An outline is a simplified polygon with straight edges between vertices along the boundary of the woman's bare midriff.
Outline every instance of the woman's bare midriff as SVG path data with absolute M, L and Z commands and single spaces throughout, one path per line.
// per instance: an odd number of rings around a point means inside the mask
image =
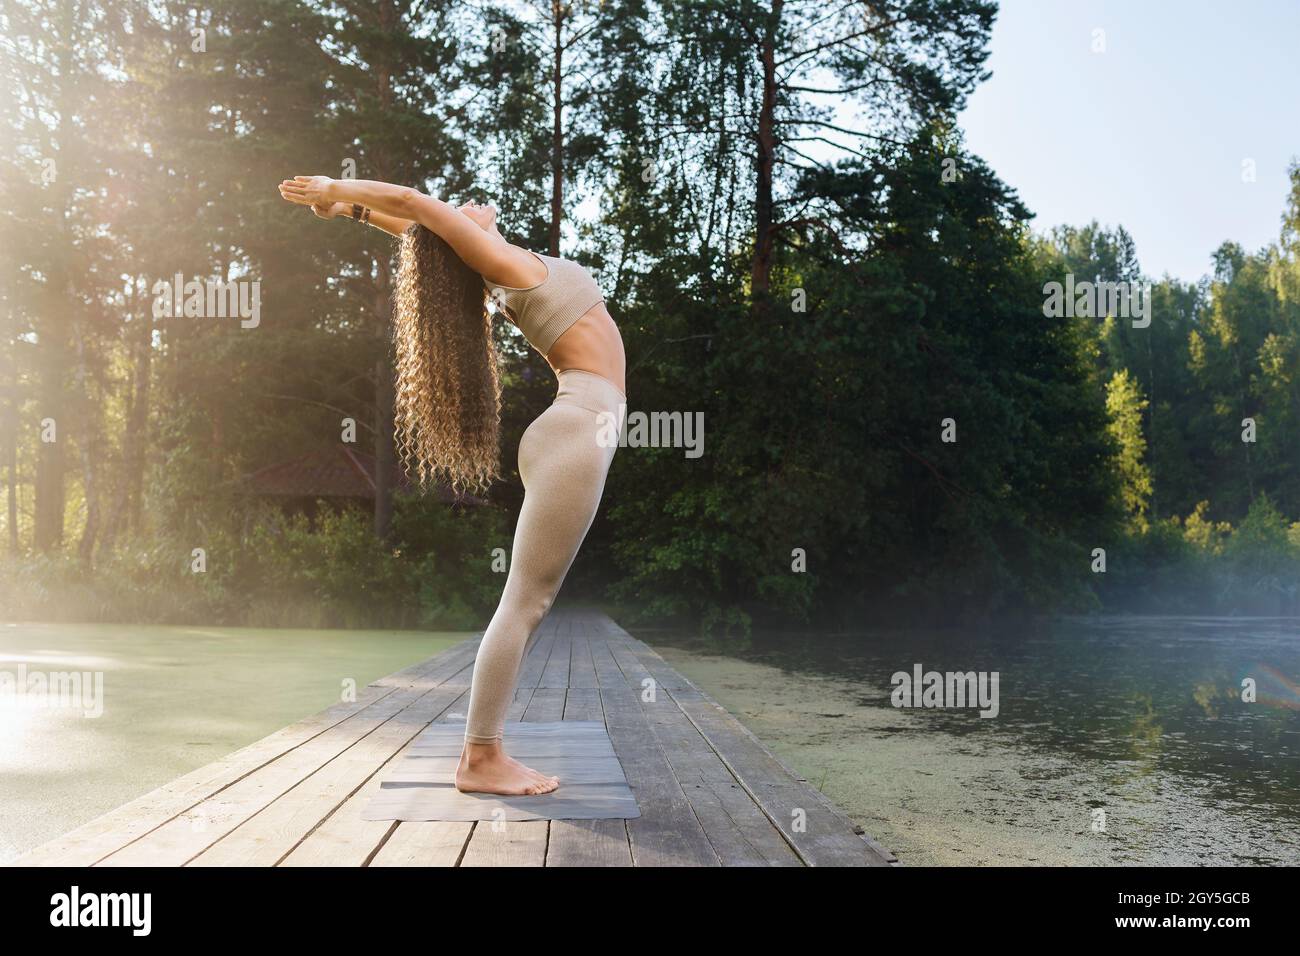
M 626 359 L 621 336 L 615 323 L 602 302 L 588 311 L 556 340 L 545 358 L 556 372 L 573 369 L 594 373 L 610 380 L 625 394 Z

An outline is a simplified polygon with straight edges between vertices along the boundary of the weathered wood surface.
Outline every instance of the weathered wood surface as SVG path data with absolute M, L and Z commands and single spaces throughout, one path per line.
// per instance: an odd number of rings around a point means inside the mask
M 464 721 L 477 638 L 366 686 L 353 702 L 335 705 L 151 792 L 19 858 L 12 866 L 708 866 L 893 865 L 893 855 L 854 827 L 821 793 L 783 766 L 748 730 L 647 646 L 595 609 L 556 609 L 546 618 L 533 651 L 525 661 L 509 721 L 604 720 L 642 814 L 639 819 L 478 823 L 364 821 L 359 815 L 388 771 L 430 721 Z

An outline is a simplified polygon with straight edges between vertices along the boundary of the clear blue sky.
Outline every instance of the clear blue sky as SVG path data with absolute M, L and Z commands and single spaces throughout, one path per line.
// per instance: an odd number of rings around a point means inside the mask
M 1222 241 L 1232 239 L 1252 251 L 1276 240 L 1288 190 L 1286 168 L 1293 157 L 1300 158 L 1300 0 L 1004 0 L 995 24 L 987 66 L 994 75 L 973 93 L 960 120 L 968 149 L 987 161 L 1037 215 L 1033 226 L 1041 232 L 1057 224 L 1122 224 L 1133 235 L 1144 273 L 1193 280 L 1210 270 L 1209 256 Z M 1256 182 L 1242 182 L 1242 160 L 1255 160 Z M 1105 30 L 1106 53 L 1091 52 L 1095 28 Z

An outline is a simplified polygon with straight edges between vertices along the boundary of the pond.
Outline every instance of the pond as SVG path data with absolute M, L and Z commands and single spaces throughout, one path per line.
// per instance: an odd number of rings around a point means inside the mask
M 467 634 L 406 631 L 311 630 L 0 623 L 0 684 L 5 675 L 88 675 L 74 693 L 28 697 L 0 692 L 0 862 L 4 862 L 138 796 L 339 701 L 348 681 L 358 687 L 430 656 L 465 638 Z M 48 706 L 53 695 L 60 706 Z
M 1300 622 L 1288 619 L 1129 618 L 1071 620 L 1022 632 L 875 630 L 838 634 L 771 634 L 708 642 L 662 631 L 632 628 L 678 669 L 737 716 L 777 754 L 908 864 L 1300 864 Z M 0 623 L 0 672 L 84 672 L 102 677 L 102 698 L 89 682 L 76 706 L 50 708 L 0 694 L 0 863 L 338 700 L 345 680 L 364 684 L 448 648 L 467 634 Z M 996 716 L 980 717 L 980 707 L 894 707 L 895 674 L 921 671 L 998 673 Z M 1256 701 L 1241 700 L 1246 680 L 1254 681 Z
M 705 641 L 634 628 L 676 668 L 745 723 L 780 759 L 821 789 L 870 833 L 910 865 L 1300 864 L 1300 620 L 1115 617 L 1068 620 L 1021 633 L 877 630 L 848 634 L 757 634 L 750 640 Z M 999 672 L 997 716 L 981 718 L 978 708 L 894 707 L 894 673 L 913 674 L 918 663 L 927 672 Z M 1243 681 L 1254 681 L 1256 702 L 1243 702 Z

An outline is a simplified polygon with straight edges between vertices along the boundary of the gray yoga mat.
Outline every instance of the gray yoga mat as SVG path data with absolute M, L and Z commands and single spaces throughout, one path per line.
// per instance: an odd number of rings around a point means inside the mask
M 400 761 L 381 782 L 379 793 L 373 797 L 361 815 L 364 820 L 437 821 L 519 821 L 549 819 L 631 819 L 641 815 L 604 725 L 597 721 L 563 721 L 542 723 L 506 723 L 505 744 L 510 755 L 538 771 L 561 778 L 560 789 L 548 794 L 529 796 L 502 796 L 486 794 L 462 794 L 454 788 L 454 774 L 463 743 L 464 723 L 436 723 L 423 730 Z

